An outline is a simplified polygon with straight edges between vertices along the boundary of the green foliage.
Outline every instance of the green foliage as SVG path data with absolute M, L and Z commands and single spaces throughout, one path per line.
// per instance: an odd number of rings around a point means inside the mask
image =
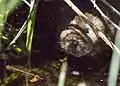
M 6 11 L 6 0 L 0 0 L 0 9 L 1 7 L 0 12 L 0 38 L 1 40 L 1 37 L 3 33 L 2 33 L 4 28 L 4 24 L 6 16 L 5 17 Z M 0 41 L 0 42 L 1 42 L 2 41 Z M 1 48 L 1 47 L 0 46 L 0 48 Z
M 13 11 L 13 7 L 15 10 L 15 6 L 16 7 L 19 5 L 20 5 L 21 0 L 6 0 L 8 1 L 4 0 L 0 0 L 0 32 L 2 35 L 2 30 L 3 32 L 5 22 L 9 13 Z M 18 4 L 18 3 L 19 3 L 20 4 Z
M 4 78 L 6 78 L 6 85 L 12 82 L 18 78 L 19 77 L 19 73 L 13 73 L 8 76 Z
M 34 30 L 35 20 L 36 12 L 38 4 L 39 0 L 38 2 L 33 4 L 33 6 L 30 6 L 34 8 L 30 8 L 31 14 L 27 24 L 27 33 L 26 46 L 28 54 L 28 56 L 30 56 L 32 43 L 33 34 Z M 32 4 L 31 3 L 31 5 L 32 5 Z
M 7 13 L 11 14 L 9 13 L 13 12 L 14 9 L 18 6 L 22 4 L 23 4 L 22 0 L 7 0 L 6 2 L 6 6 L 7 10 L 6 13 L 9 14 Z
M 37 6 L 39 2 L 39 0 L 36 0 L 36 3 L 35 0 L 31 0 L 31 4 L 30 4 L 31 6 L 30 7 L 29 14 L 26 20 L 23 24 L 18 33 L 17 32 L 17 31 L 11 29 L 14 29 L 10 27 L 11 30 L 9 31 L 11 32 L 6 35 L 3 34 L 5 34 L 4 31 L 5 33 L 4 29 L 5 23 L 7 19 L 8 15 L 10 15 L 13 11 L 14 13 L 14 9 L 18 6 L 22 4 L 24 2 L 21 0 L 0 0 L 0 9 L 1 7 L 0 12 L 0 44 L 3 44 L 1 45 L 0 46 L 0 50 L 4 48 L 4 50 L 2 51 L 7 51 L 5 50 L 9 49 L 9 52 L 13 52 L 11 53 L 14 54 L 12 53 L 17 54 L 12 56 L 21 55 L 23 53 L 27 52 L 28 57 L 28 61 L 29 63 L 31 53 L 32 41 L 34 29 L 35 19 L 36 12 Z M 18 75 L 17 75 L 13 73 L 7 78 L 5 76 L 5 79 L 9 82 L 10 80 L 10 82 L 16 79 L 17 79 Z M 27 34 L 25 35 L 20 35 L 23 33 L 26 28 L 26 30 L 27 32 L 23 34 Z M 11 41 L 12 38 L 9 37 L 13 37 L 15 38 Z M 16 36 L 14 35 L 17 34 Z M 25 43 L 26 40 L 26 45 Z M 2 46 L 3 48 L 1 48 Z M 6 46 L 7 48 L 5 48 Z M 4 53 L 6 52 L 2 52 Z M 8 54 L 7 52 L 6 54 Z M 7 46 L 8 44 L 8 47 Z

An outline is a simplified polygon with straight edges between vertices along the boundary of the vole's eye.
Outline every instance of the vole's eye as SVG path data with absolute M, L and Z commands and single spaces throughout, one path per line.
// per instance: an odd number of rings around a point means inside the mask
M 67 27 L 67 29 L 79 29 L 79 26 L 74 24 L 69 24 Z
M 89 29 L 88 28 L 84 28 L 85 33 L 89 33 Z

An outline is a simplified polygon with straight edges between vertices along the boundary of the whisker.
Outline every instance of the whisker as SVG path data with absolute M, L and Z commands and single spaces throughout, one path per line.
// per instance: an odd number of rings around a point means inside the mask
M 60 44 L 62 42 L 57 42 L 57 44 Z

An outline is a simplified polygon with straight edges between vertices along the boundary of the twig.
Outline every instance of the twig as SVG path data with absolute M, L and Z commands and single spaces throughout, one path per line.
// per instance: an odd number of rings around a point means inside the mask
M 7 70 L 12 71 L 18 72 L 32 76 L 35 76 L 35 74 L 28 72 L 19 68 L 13 67 L 14 66 L 7 65 L 6 68 Z
M 19 68 L 14 67 L 9 65 L 7 65 L 6 68 L 7 70 L 12 71 L 23 73 L 24 75 L 28 75 L 38 79 L 39 80 L 44 79 L 40 77 L 40 76 L 29 72 L 21 69 Z

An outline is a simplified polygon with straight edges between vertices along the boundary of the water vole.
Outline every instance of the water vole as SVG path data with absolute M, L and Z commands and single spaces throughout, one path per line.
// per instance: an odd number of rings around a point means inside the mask
M 61 32 L 60 37 L 60 42 L 61 40 L 60 44 L 62 49 L 69 54 L 74 56 L 79 57 L 83 56 L 89 53 L 95 48 L 97 48 L 96 45 L 96 44 L 99 40 L 100 36 L 99 38 L 94 32 L 91 26 L 85 22 L 82 18 L 83 17 L 75 16 L 75 18 L 73 19 L 65 30 Z M 106 34 L 107 34 L 106 31 L 109 32 L 107 29 L 108 29 L 107 24 L 107 22 L 103 19 L 95 15 L 94 15 L 91 13 L 86 12 L 85 14 L 92 23 L 101 31 Z M 99 46 L 101 46 L 100 44 Z

